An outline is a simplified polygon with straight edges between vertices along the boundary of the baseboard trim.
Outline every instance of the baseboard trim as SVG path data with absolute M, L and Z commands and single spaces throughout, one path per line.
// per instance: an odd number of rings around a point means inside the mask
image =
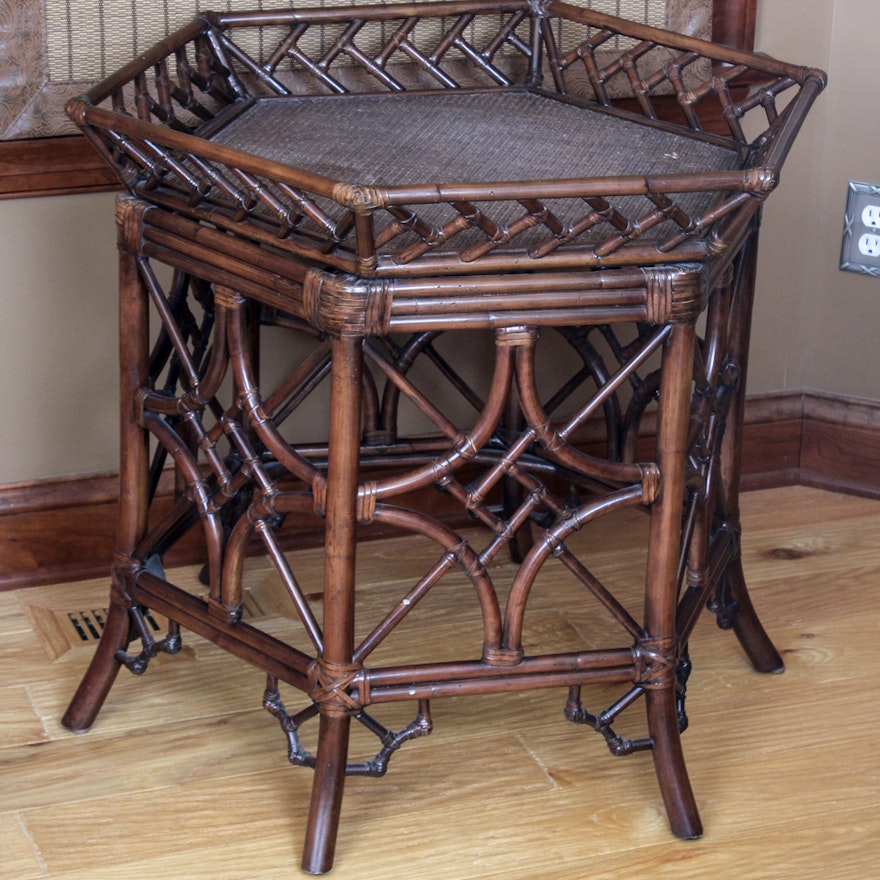
M 808 391 L 780 392 L 750 396 L 746 404 L 743 449 L 743 490 L 798 484 L 880 499 L 880 403 Z M 105 576 L 113 555 L 117 496 L 116 475 L 105 473 L 44 480 L 0 486 L 0 591 Z M 306 525 L 296 530 L 291 546 L 313 546 L 321 543 L 321 531 Z M 180 548 L 173 562 L 196 561 L 199 549 L 196 539 Z M 424 502 L 436 513 L 438 492 Z
M 797 484 L 866 497 L 880 498 L 880 402 L 807 390 L 795 392 L 777 392 L 749 397 L 746 407 L 743 454 L 743 489 Z

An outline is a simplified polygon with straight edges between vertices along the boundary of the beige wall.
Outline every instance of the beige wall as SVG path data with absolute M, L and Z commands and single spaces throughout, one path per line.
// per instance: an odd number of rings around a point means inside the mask
M 112 195 L 88 195 L 0 201 L 0 450 L 0 483 L 29 480 L 44 476 L 116 469 L 116 261 Z
M 880 183 L 880 126 L 872 69 L 880 36 L 876 0 L 761 0 L 756 48 L 785 60 L 821 67 L 830 72 L 830 86 L 813 112 L 785 170 L 781 188 L 768 202 L 764 221 L 750 386 L 753 391 L 807 388 L 880 400 L 880 367 L 875 349 L 880 333 L 880 280 L 837 270 L 847 180 Z M 0 484 L 62 474 L 109 470 L 116 468 L 115 363 L 115 261 L 112 196 L 95 195 L 0 202 L 0 413 Z
M 783 173 L 782 187 L 767 203 L 762 234 L 750 387 L 754 390 L 796 389 L 804 388 L 880 400 L 880 360 L 876 352 L 880 329 L 880 279 L 842 271 L 838 268 L 848 180 L 880 184 L 880 114 L 877 110 L 877 90 L 871 70 L 880 40 L 880 18 L 875 0 L 760 0 L 756 41 L 758 49 L 786 60 L 824 68 L 829 72 L 829 85 L 813 111 Z

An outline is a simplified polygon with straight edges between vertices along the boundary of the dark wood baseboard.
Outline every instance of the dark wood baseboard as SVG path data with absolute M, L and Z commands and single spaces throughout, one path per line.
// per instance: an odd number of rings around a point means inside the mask
M 880 402 L 853 400 L 819 393 L 796 391 L 750 396 L 746 409 L 743 456 L 743 489 L 800 484 L 880 499 Z M 95 474 L 0 486 L 0 590 L 105 576 L 108 571 L 114 544 L 117 486 L 114 474 Z M 287 546 L 313 546 L 321 541 L 321 531 L 312 524 L 293 523 Z M 172 562 L 196 561 L 199 542 L 195 539 L 187 545 L 185 541 Z M 440 495 L 434 492 L 420 501 L 437 514 Z
M 817 392 L 781 392 L 750 397 L 747 404 L 743 457 L 743 485 L 745 489 L 793 484 L 799 484 L 867 497 L 880 498 L 880 402 L 841 397 Z
M 95 149 L 81 136 L 71 136 L 0 142 L 0 199 L 110 191 L 121 189 L 116 174 L 101 158 Z
M 804 423 L 800 461 L 801 484 L 880 499 L 880 404 L 869 401 L 842 400 L 831 396 L 814 394 L 805 396 Z
M 799 482 L 800 455 L 802 438 L 804 402 L 804 392 L 780 392 L 751 396 L 747 400 L 743 438 L 743 464 L 742 486 L 745 490 L 795 484 Z

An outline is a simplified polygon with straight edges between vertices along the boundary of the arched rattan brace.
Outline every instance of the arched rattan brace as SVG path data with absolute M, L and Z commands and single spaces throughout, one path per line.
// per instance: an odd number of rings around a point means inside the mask
M 376 521 L 386 523 L 411 533 L 423 535 L 441 546 L 444 551 L 440 558 L 383 620 L 354 650 L 355 661 L 363 662 L 366 658 L 448 571 L 457 566 L 463 570 L 473 585 L 481 608 L 484 633 L 484 654 L 495 652 L 501 647 L 501 615 L 496 591 L 488 572 L 480 557 L 463 537 L 436 520 L 412 510 L 381 504 L 376 506 L 374 516 Z

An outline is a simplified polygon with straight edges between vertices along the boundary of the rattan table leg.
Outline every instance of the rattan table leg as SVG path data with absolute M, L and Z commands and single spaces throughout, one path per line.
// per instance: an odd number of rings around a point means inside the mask
M 75 733 L 85 732 L 92 726 L 115 680 L 121 665 L 116 658 L 117 651 L 126 649 L 129 641 L 130 625 L 127 609 L 112 601 L 109 607 L 99 645 L 93 655 L 86 673 L 83 677 L 61 720 L 63 726 Z
M 315 766 L 310 809 L 302 860 L 302 868 L 304 872 L 317 875 L 325 873 L 331 869 L 333 863 L 341 809 L 347 759 L 351 718 L 345 715 L 335 716 L 322 713 L 320 721 L 318 746 Z
M 331 380 L 331 416 L 329 438 L 326 501 L 326 532 L 324 588 L 324 634 L 323 649 L 313 668 L 312 698 L 319 706 L 321 717 L 311 804 L 302 863 L 303 871 L 315 874 L 325 873 L 332 866 L 345 780 L 352 706 L 348 691 L 354 640 L 355 563 L 357 528 L 357 499 L 361 429 L 362 338 L 352 336 L 334 339 L 332 349 Z
M 148 505 L 148 442 L 146 431 L 138 424 L 133 403 L 137 390 L 147 384 L 149 329 L 147 294 L 139 273 L 135 255 L 121 249 L 119 269 L 120 383 L 120 494 L 117 530 L 115 567 L 125 567 L 146 529 Z M 131 625 L 128 610 L 119 591 L 114 589 L 100 643 L 81 682 L 62 719 L 62 724 L 77 733 L 91 727 L 121 668 L 116 652 L 125 650 L 131 640 Z
M 665 688 L 661 690 L 646 690 L 646 706 L 653 745 L 652 752 L 656 774 L 672 832 L 678 837 L 684 839 L 697 839 L 704 833 L 696 802 L 686 770 L 679 732 L 674 688 Z
M 675 671 L 681 646 L 675 631 L 681 527 L 681 501 L 685 493 L 685 469 L 691 396 L 690 392 L 695 339 L 693 324 L 678 324 L 673 327 L 663 355 L 658 421 L 657 456 L 661 480 L 660 495 L 651 508 L 645 603 L 645 628 L 647 636 L 641 643 L 645 664 L 642 684 L 645 689 L 647 717 L 656 773 L 672 830 L 680 838 L 700 837 L 702 829 L 695 800 L 687 774 L 682 751 L 676 706 L 676 684 Z
M 739 491 L 740 487 L 745 397 L 757 257 L 758 236 L 757 226 L 740 254 L 735 283 L 729 342 L 731 359 L 737 366 L 739 373 L 737 386 L 728 415 L 720 455 L 720 480 L 717 488 L 716 519 L 738 535 L 740 531 Z M 741 555 L 738 551 L 721 576 L 715 602 L 720 626 L 732 628 L 754 668 L 760 672 L 776 673 L 784 671 L 784 662 L 761 624 L 750 598 L 742 566 Z

